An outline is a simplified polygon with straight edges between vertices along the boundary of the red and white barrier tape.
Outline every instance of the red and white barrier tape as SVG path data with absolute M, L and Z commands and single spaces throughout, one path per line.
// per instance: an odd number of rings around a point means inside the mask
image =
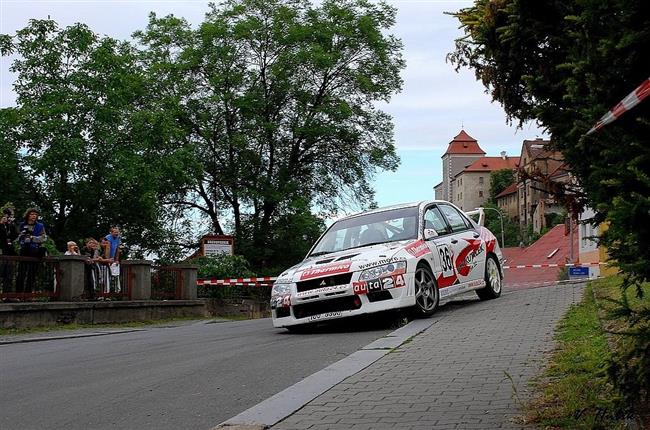
M 650 78 L 648 78 L 638 87 L 628 95 L 620 102 L 599 119 L 596 123 L 586 134 L 587 135 L 591 134 L 608 124 L 614 122 L 619 117 L 634 107 L 650 94 Z
M 608 263 L 602 262 L 597 262 L 593 263 L 577 263 L 555 264 L 543 264 L 523 265 L 503 266 L 503 269 L 512 269 L 533 268 L 538 268 L 561 267 L 571 267 L 592 266 L 605 265 Z
M 250 278 L 241 278 L 219 279 L 197 279 L 197 285 L 212 285 L 235 286 L 271 286 L 275 281 L 278 277 L 254 277 Z
M 197 285 L 235 286 L 256 286 L 260 287 L 265 286 L 272 286 L 278 277 L 254 277 L 250 278 L 241 278 L 219 279 L 197 279 Z M 603 262 L 598 262 L 594 263 L 577 263 L 555 264 L 542 264 L 503 266 L 503 269 L 543 268 L 569 267 L 592 266 L 603 265 L 608 264 Z

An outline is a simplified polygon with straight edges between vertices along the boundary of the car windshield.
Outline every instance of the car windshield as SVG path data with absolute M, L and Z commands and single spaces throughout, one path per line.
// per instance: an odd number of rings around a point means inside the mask
M 314 247 L 309 256 L 320 255 L 373 244 L 416 239 L 418 226 L 418 207 L 408 207 L 361 215 L 339 221 L 333 224 L 327 232 Z

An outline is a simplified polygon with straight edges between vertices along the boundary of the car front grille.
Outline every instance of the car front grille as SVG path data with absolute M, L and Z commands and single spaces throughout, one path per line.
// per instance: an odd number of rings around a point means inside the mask
M 368 292 L 367 295 L 369 302 L 375 302 L 392 299 L 392 295 L 391 295 L 390 291 L 382 290 L 384 291 L 380 291 Z
M 297 292 L 301 292 L 308 291 L 324 287 L 332 286 L 349 284 L 353 273 L 345 273 L 332 276 L 320 278 L 297 282 Z
M 361 307 L 361 302 L 357 296 L 353 295 L 326 300 L 303 304 L 293 306 L 293 312 L 296 319 L 304 318 L 328 312 L 344 311 L 358 309 Z

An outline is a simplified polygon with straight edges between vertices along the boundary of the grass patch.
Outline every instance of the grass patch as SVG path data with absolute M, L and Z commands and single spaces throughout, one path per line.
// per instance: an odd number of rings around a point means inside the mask
M 623 398 L 610 382 L 607 371 L 609 360 L 616 359 L 620 352 L 628 348 L 631 341 L 629 337 L 613 335 L 606 332 L 622 332 L 630 328 L 622 317 L 612 318 L 612 312 L 619 306 L 614 302 L 621 299 L 621 278 L 613 277 L 591 282 L 585 289 L 584 298 L 579 304 L 572 306 L 557 327 L 555 338 L 559 344 L 549 359 L 548 366 L 543 375 L 535 384 L 537 398 L 526 405 L 526 422 L 535 424 L 543 428 L 590 429 L 626 429 Z M 625 294 L 631 306 L 637 308 L 648 306 L 650 298 L 650 286 L 645 285 L 646 294 L 644 299 L 639 299 L 631 288 Z

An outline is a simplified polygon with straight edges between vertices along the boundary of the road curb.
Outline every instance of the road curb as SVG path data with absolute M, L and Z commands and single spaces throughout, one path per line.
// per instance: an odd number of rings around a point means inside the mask
M 317 397 L 344 380 L 369 366 L 414 336 L 422 332 L 438 322 L 440 318 L 415 320 L 404 326 L 371 343 L 360 350 L 314 374 L 307 377 L 295 384 L 216 426 L 211 430 L 261 430 L 271 427 L 292 414 Z

